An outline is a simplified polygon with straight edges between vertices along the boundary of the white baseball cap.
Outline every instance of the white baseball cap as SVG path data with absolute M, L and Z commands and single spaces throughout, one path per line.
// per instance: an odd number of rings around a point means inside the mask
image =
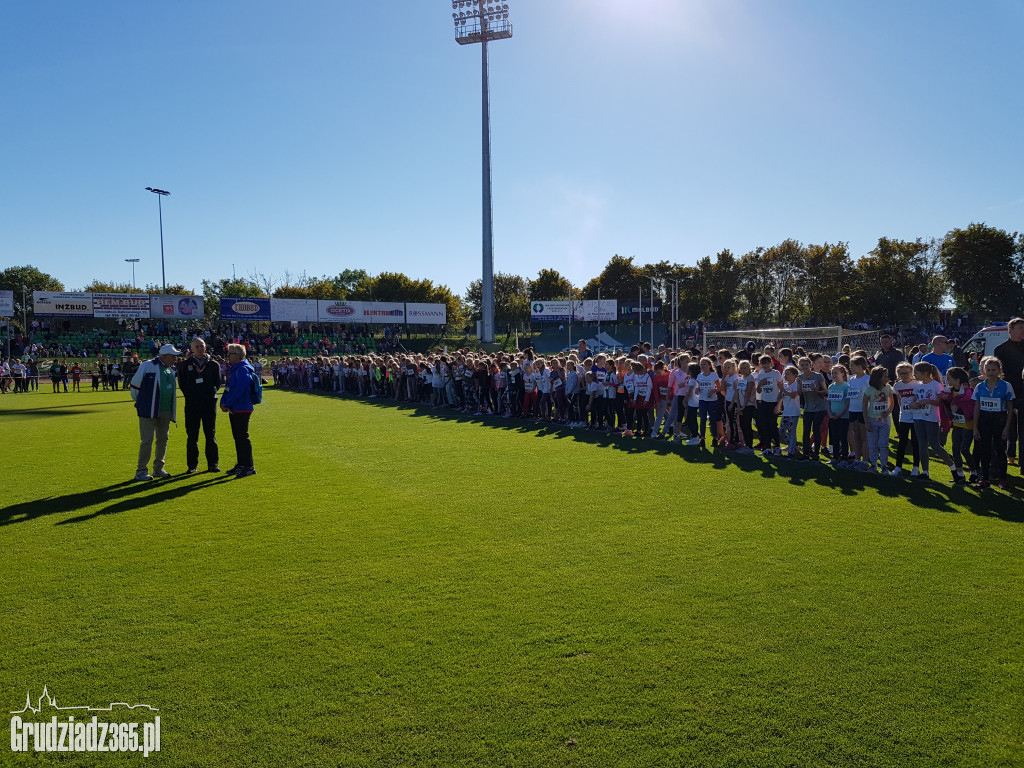
M 171 344 L 164 344 L 160 349 L 158 355 L 181 355 L 181 351 L 177 349 Z

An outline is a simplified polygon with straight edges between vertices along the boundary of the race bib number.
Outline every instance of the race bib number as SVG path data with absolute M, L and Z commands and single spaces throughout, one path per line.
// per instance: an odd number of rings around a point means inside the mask
M 987 412 L 1002 412 L 1002 400 L 998 398 L 986 398 L 984 397 L 979 399 L 981 410 Z
M 843 391 L 836 391 L 834 392 L 829 392 L 827 397 L 830 402 L 842 402 L 845 398 Z
M 814 382 L 802 382 L 801 386 L 802 392 L 812 392 L 816 389 Z
M 880 418 L 885 415 L 888 408 L 887 403 L 879 403 L 877 402 L 872 404 L 872 413 L 876 418 Z
M 660 396 L 664 397 L 668 395 L 668 388 L 666 387 L 660 387 L 659 390 Z
M 855 401 L 859 400 L 862 396 L 862 392 L 859 390 L 850 389 L 848 395 L 848 399 Z
M 954 424 L 962 425 L 966 424 L 966 420 L 965 416 L 962 412 L 952 413 L 952 419 Z

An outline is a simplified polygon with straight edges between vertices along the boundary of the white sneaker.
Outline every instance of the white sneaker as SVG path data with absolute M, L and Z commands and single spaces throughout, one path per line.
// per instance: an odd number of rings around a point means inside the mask
M 892 476 L 898 476 L 902 474 L 902 469 L 899 467 L 895 467 L 888 473 Z
M 134 481 L 146 481 L 153 480 L 153 476 L 149 474 L 145 471 L 140 471 L 135 474 Z
M 172 475 L 164 469 L 162 468 L 158 470 L 154 470 L 153 475 L 159 478 L 168 478 Z
M 918 466 L 914 466 L 912 469 L 911 473 L 911 477 L 917 477 L 921 474 Z
M 702 441 L 698 438 L 692 438 L 686 442 L 686 446 L 696 446 L 701 445 Z

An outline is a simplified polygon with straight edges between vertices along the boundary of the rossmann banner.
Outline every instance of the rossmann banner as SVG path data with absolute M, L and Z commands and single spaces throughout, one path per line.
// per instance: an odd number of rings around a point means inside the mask
M 9 290 L 0 290 L 0 317 L 14 317 L 14 298 L 13 291 Z
M 93 317 L 93 294 L 80 292 L 63 292 L 33 291 L 33 313 L 39 317 Z
M 201 319 L 205 317 L 204 296 L 170 295 L 149 295 L 150 311 L 150 317 L 157 319 L 171 319 L 176 320 Z
M 405 322 L 409 324 L 440 325 L 446 325 L 446 312 L 447 308 L 446 304 L 405 303 Z
M 222 298 L 220 308 L 221 319 L 229 321 L 271 321 L 271 300 L 267 298 Z
M 92 297 L 93 309 L 92 316 L 100 319 L 121 318 L 125 319 L 146 318 L 150 317 L 150 299 L 148 294 L 119 294 L 93 293 Z

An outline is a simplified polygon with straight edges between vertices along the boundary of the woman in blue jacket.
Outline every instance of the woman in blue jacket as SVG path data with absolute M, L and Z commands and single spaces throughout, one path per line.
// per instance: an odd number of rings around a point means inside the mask
M 228 344 L 227 349 L 229 367 L 228 382 L 221 399 L 220 406 L 222 411 L 229 413 L 232 434 L 235 443 L 237 460 L 236 466 L 226 473 L 240 478 L 256 474 L 253 464 L 252 444 L 248 432 L 249 421 L 254 409 L 252 394 L 253 384 L 256 375 L 252 366 L 246 359 L 246 351 L 244 346 L 239 344 Z

